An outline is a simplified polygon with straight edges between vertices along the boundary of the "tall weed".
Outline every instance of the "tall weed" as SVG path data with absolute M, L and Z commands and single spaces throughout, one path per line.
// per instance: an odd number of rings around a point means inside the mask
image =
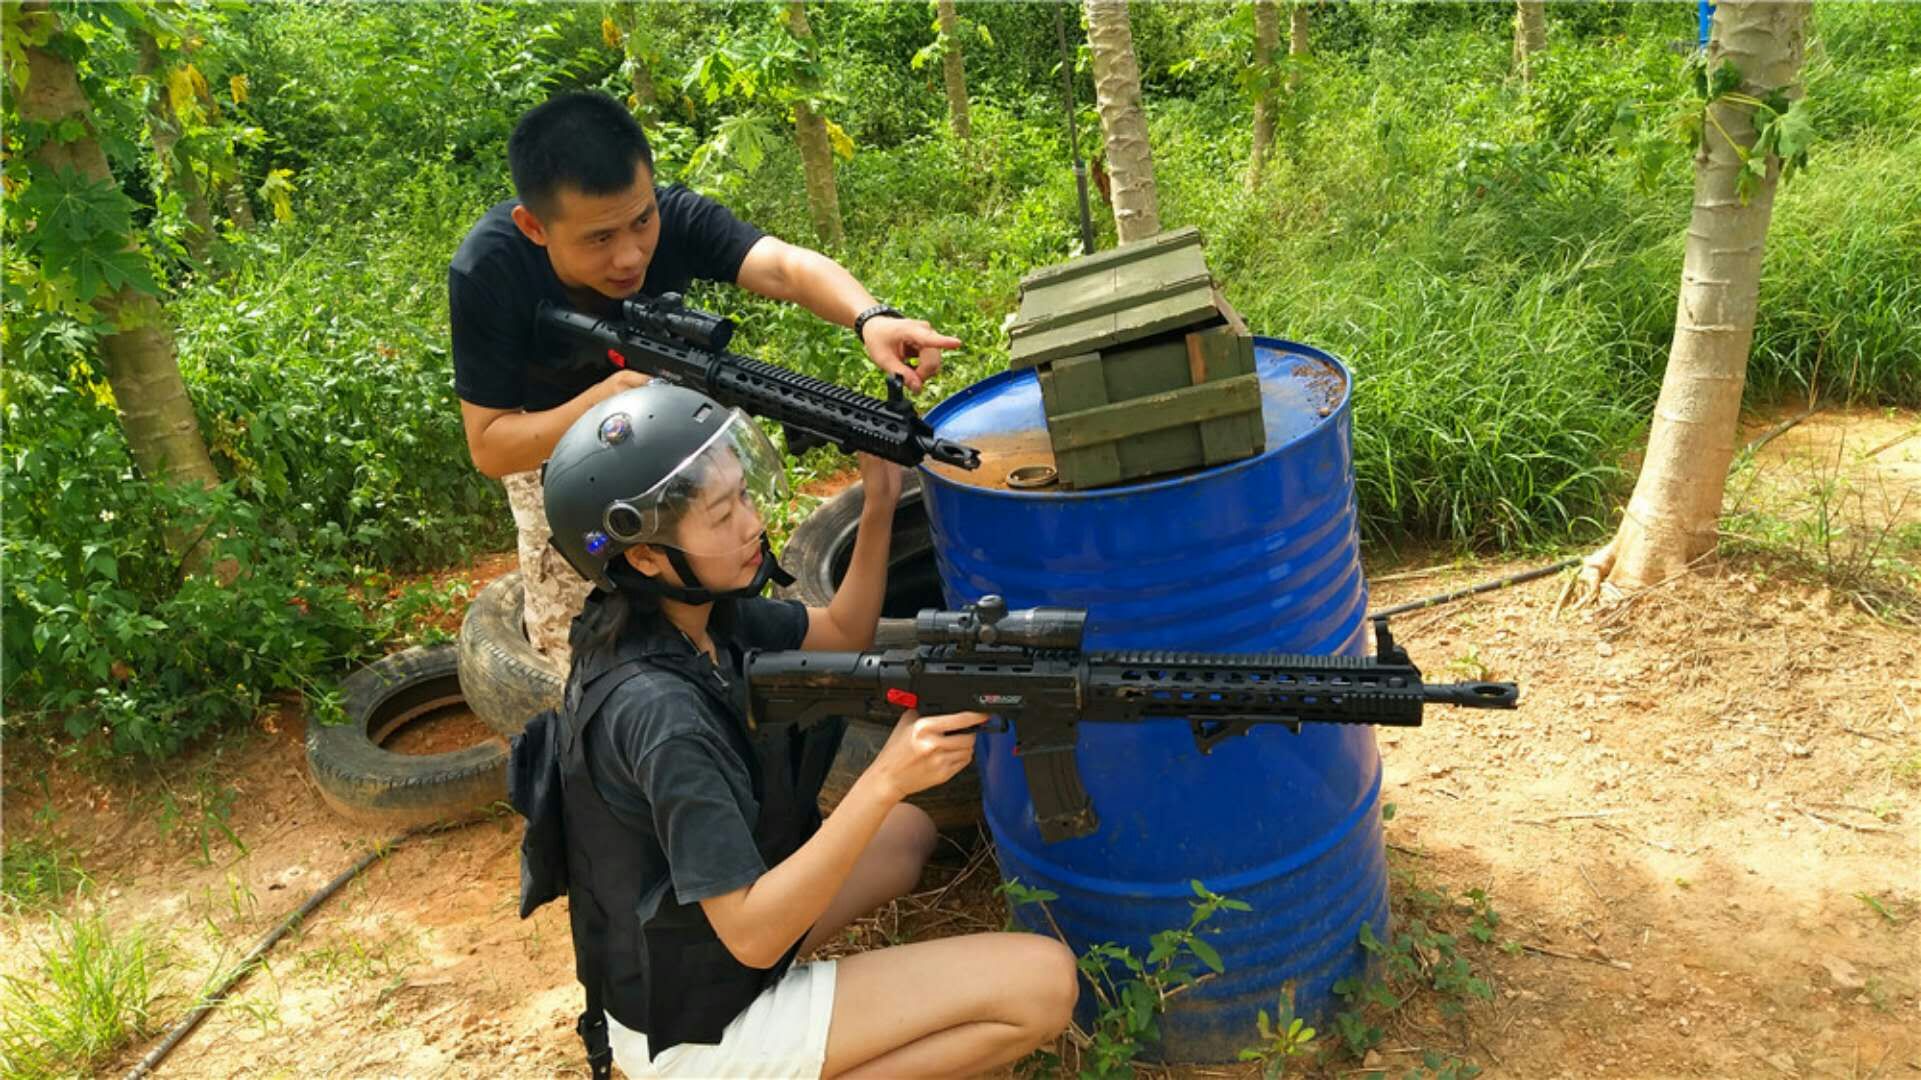
M 93 1073 L 130 1042 L 153 1032 L 152 1002 L 160 992 L 169 955 L 166 946 L 143 929 L 112 930 L 97 913 L 69 921 L 55 916 L 51 925 L 51 940 L 40 949 L 37 977 L 9 975 L 0 991 L 0 1074 L 32 1080 Z

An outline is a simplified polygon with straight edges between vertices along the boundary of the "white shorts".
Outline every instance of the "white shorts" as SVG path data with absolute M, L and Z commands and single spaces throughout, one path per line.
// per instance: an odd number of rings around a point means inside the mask
M 768 1080 L 819 1077 L 824 1065 L 836 986 L 836 962 L 827 960 L 793 966 L 780 981 L 765 990 L 725 1028 L 718 1045 L 680 1043 L 650 1058 L 646 1035 L 627 1029 L 611 1016 L 607 1016 L 609 1040 L 615 1064 L 630 1078 L 688 1078 L 692 1080 Z

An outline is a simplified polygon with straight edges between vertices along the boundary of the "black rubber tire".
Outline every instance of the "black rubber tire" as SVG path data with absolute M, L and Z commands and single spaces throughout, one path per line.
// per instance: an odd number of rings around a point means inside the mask
M 451 644 L 405 650 L 373 663 L 352 674 L 341 686 L 347 723 L 331 726 L 311 724 L 305 737 L 310 774 L 330 808 L 355 821 L 398 828 L 463 819 L 506 797 L 507 746 L 498 739 L 440 754 L 409 755 L 383 750 L 379 744 L 396 728 L 419 716 L 463 701 L 457 674 L 457 652 Z
M 944 607 L 918 475 L 909 472 L 895 516 L 890 557 L 888 590 L 875 644 L 883 648 L 910 647 L 914 642 L 914 614 L 924 607 Z M 864 505 L 864 487 L 859 482 L 820 506 L 792 532 L 780 562 L 797 580 L 782 593 L 815 607 L 828 604 L 847 568 L 856 530 Z M 851 723 L 820 795 L 822 812 L 831 811 L 878 753 L 892 729 L 887 725 L 861 719 Z M 971 765 L 944 784 L 911 797 L 909 801 L 927 811 L 942 831 L 970 832 L 982 818 L 982 803 L 977 770 Z
M 876 641 L 881 646 L 909 645 L 913 640 L 914 616 L 923 608 L 944 606 L 918 474 L 908 472 L 895 516 L 889 563 L 889 581 Z M 797 579 L 782 594 L 816 607 L 829 603 L 847 569 L 860 516 L 864 507 L 864 486 L 858 482 L 821 505 L 795 528 L 780 556 L 781 565 Z
M 491 729 L 507 738 L 522 731 L 529 720 L 540 711 L 561 705 L 565 675 L 536 652 L 526 637 L 522 618 L 523 600 L 520 571 L 513 571 L 486 585 L 471 601 L 458 638 L 459 682 L 469 708 Z

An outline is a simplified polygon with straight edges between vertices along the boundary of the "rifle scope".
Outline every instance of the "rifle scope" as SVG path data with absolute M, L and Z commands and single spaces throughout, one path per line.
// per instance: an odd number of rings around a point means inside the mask
M 1079 650 L 1083 641 L 1087 617 L 1084 609 L 1057 607 L 1038 607 L 1009 612 L 1002 597 L 990 595 L 955 612 L 924 608 L 916 618 L 916 639 L 922 645 L 957 645 L 967 649 L 983 646 Z
M 628 298 L 623 304 L 623 315 L 628 322 L 648 332 L 677 339 L 704 350 L 719 352 L 725 349 L 734 331 L 734 323 L 728 318 L 686 308 L 681 293 L 666 293 L 656 298 L 642 297 Z

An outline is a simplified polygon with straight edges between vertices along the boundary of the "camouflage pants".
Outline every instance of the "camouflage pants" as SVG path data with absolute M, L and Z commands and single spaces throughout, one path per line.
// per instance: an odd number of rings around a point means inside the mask
M 545 515 L 539 471 L 535 470 L 508 475 L 502 478 L 518 531 L 518 553 L 524 591 L 524 619 L 527 636 L 534 649 L 564 673 L 570 665 L 569 629 L 592 587 L 549 543 L 550 533 Z

